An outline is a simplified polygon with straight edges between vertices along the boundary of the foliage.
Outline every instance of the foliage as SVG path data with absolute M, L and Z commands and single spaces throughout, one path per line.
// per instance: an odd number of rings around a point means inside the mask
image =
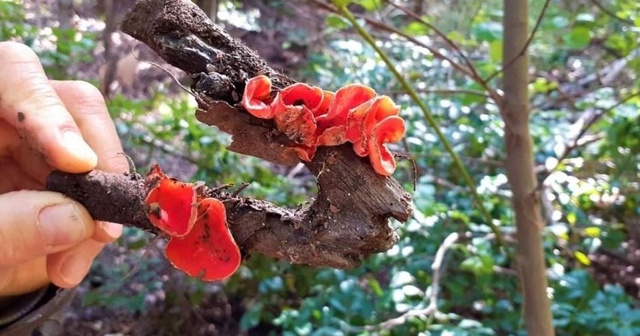
M 351 30 L 349 23 L 336 14 L 327 15 L 321 50 L 311 55 L 299 76 L 330 91 L 351 82 L 360 82 L 394 98 L 408 124 L 407 140 L 394 148 L 413 155 L 418 169 L 414 194 L 414 217 L 406 224 L 395 223 L 401 241 L 389 251 L 369 257 L 357 270 L 315 269 L 253 255 L 224 287 L 225 295 L 243 306 L 238 328 L 245 332 L 266 327 L 276 335 L 524 335 L 520 311 L 522 301 L 514 271 L 514 243 L 495 249 L 493 238 L 451 158 L 380 57 Z M 602 2 L 611 13 L 606 13 L 589 2 L 552 2 L 531 43 L 531 130 L 534 140 L 546 226 L 544 239 L 555 325 L 559 335 L 640 335 L 640 313 L 635 299 L 619 285 L 594 282 L 591 256 L 603 249 L 623 254 L 630 226 L 640 215 L 640 125 L 638 92 L 640 63 L 640 8 L 635 0 Z M 197 122 L 193 115 L 194 105 L 190 96 L 157 94 L 146 99 L 135 100 L 119 94 L 107 102 L 127 151 L 141 172 L 153 161 L 159 161 L 173 174 L 183 179 L 202 180 L 211 185 L 250 182 L 246 194 L 290 206 L 306 201 L 314 191 L 314 181 L 284 177 L 289 170 L 225 151 L 229 137 Z M 406 37 L 368 27 L 405 77 L 410 80 L 474 180 L 483 203 L 505 236 L 513 236 L 513 217 L 504 168 L 503 123 L 496 106 L 476 80 L 461 74 L 448 62 L 408 41 Z M 110 284 L 91 289 L 84 302 L 146 313 L 145 297 L 162 289 L 168 293 L 165 305 L 175 304 L 175 292 L 185 292 L 195 307 L 215 290 L 176 274 L 163 283 L 152 276 L 167 265 L 154 253 L 148 260 L 137 253 L 124 261 L 104 261 L 94 266 L 92 280 Z M 502 9 L 500 1 L 440 1 L 420 16 L 441 30 L 472 61 L 480 78 L 488 78 L 501 69 Z M 95 34 L 59 31 L 47 33 L 25 21 L 21 3 L 0 1 L 0 40 L 19 39 L 36 48 L 55 77 L 65 77 L 55 72 L 90 55 L 97 43 Z M 340 1 L 373 19 L 385 12 L 384 21 L 461 63 L 461 53 L 436 36 L 433 28 L 412 20 L 380 1 Z M 432 266 L 437 249 L 451 232 L 458 232 L 462 238 L 446 252 L 436 314 L 412 318 L 392 329 L 374 329 L 382 322 L 428 305 L 434 278 Z M 128 229 L 119 247 L 129 251 L 147 244 L 147 238 Z M 411 163 L 402 160 L 395 175 L 409 191 L 413 183 Z M 127 287 L 132 262 L 145 259 L 134 274 L 135 282 L 147 284 L 141 288 Z M 533 0 L 529 25 L 534 26 L 545 1 Z

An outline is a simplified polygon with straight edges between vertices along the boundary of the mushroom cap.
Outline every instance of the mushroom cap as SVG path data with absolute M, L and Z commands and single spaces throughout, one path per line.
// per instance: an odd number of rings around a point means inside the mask
M 166 256 L 174 267 L 183 271 L 192 277 L 207 281 L 217 281 L 225 279 L 232 275 L 238 268 L 241 262 L 241 256 L 239 248 L 227 226 L 225 206 L 222 202 L 213 198 L 204 198 L 198 206 L 199 217 L 194 227 L 189 234 L 182 238 L 175 237 L 170 240 L 165 251 Z
M 293 142 L 292 148 L 297 152 L 300 160 L 311 161 L 318 146 L 337 146 L 348 141 L 353 143 L 353 149 L 359 157 L 369 156 L 375 171 L 382 175 L 389 176 L 395 169 L 395 161 L 385 144 L 400 140 L 405 133 L 405 124 L 399 116 L 399 107 L 387 96 L 377 96 L 374 90 L 369 87 L 358 84 L 347 85 L 334 93 L 303 83 L 296 83 L 283 89 L 272 97 L 270 80 L 265 76 L 257 76 L 248 81 L 242 103 L 249 112 L 257 117 L 267 119 L 274 118 L 276 128 Z
M 404 136 L 405 130 L 405 124 L 403 119 L 398 116 L 388 116 L 377 124 L 373 130 L 370 138 L 368 141 L 368 148 L 370 161 L 375 171 L 379 174 L 385 176 L 390 176 L 395 171 L 396 163 L 392 153 L 388 149 L 385 144 L 386 143 L 399 141 Z
M 147 181 L 153 180 L 153 186 L 146 196 L 145 201 L 148 211 L 148 218 L 152 224 L 170 236 L 175 237 L 182 237 L 188 234 L 192 229 L 196 221 L 197 213 L 196 206 L 197 196 L 196 189 L 193 184 L 188 183 L 184 183 L 168 177 L 164 174 L 158 165 L 153 165 L 147 177 Z
M 271 119 L 273 116 L 273 112 L 270 104 L 272 100 L 271 91 L 271 82 L 269 78 L 263 75 L 259 75 L 250 79 L 247 81 L 242 99 L 242 106 L 251 114 L 256 117 L 263 119 Z

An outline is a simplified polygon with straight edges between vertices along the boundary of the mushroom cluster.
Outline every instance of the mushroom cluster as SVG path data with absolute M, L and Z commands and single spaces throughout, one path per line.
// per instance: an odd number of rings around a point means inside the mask
M 363 85 L 353 84 L 345 86 L 334 93 L 303 83 L 297 83 L 273 93 L 270 79 L 262 74 L 248 80 L 243 94 L 242 105 L 251 115 L 264 119 L 273 119 L 277 129 L 289 138 L 293 143 L 292 147 L 303 161 L 311 161 L 318 146 L 337 146 L 351 141 L 355 153 L 361 157 L 369 156 L 370 161 L 376 173 L 387 177 L 394 172 L 396 165 L 394 157 L 387 147 L 387 143 L 399 141 L 405 135 L 405 124 L 403 119 L 399 117 L 399 107 L 387 96 L 378 96 L 373 89 Z
M 147 209 L 147 216 L 151 223 L 170 237 L 169 242 L 165 251 L 165 255 L 174 267 L 185 272 L 190 276 L 199 278 L 206 281 L 213 281 L 222 280 L 232 275 L 239 267 L 241 260 L 240 250 L 229 230 L 226 219 L 226 210 L 222 202 L 214 198 L 204 198 L 197 192 L 197 188 L 194 184 L 181 182 L 173 178 L 167 177 L 158 165 L 153 165 L 146 178 L 146 184 L 149 189 L 145 201 Z

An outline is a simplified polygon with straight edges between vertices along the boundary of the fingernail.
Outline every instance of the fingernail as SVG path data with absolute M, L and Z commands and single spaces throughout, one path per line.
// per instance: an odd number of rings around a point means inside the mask
M 62 279 L 70 285 L 75 285 L 79 284 L 88 272 L 89 268 L 91 264 L 91 259 L 86 257 L 82 254 L 78 253 L 75 253 L 68 256 L 63 262 L 60 271 L 60 275 Z
M 80 158 L 81 160 L 90 162 L 94 167 L 97 163 L 98 158 L 96 154 L 80 135 L 74 131 L 65 131 L 62 135 L 65 147 L 72 153 L 76 156 Z
M 38 223 L 48 246 L 63 246 L 75 244 L 81 241 L 85 236 L 86 226 L 80 213 L 74 204 L 60 204 L 43 208 L 38 215 Z
M 116 224 L 115 223 L 99 221 L 98 224 L 101 228 L 111 239 L 111 240 L 115 240 L 118 239 L 121 235 L 123 230 L 122 225 Z

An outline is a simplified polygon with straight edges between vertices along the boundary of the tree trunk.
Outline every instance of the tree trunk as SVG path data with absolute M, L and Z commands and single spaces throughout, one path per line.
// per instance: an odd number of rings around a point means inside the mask
M 533 145 L 529 130 L 528 71 L 528 54 L 526 48 L 528 36 L 528 0 L 504 0 L 504 21 L 503 66 L 505 67 L 503 75 L 504 100 L 500 110 L 505 123 L 506 165 L 507 174 L 513 195 L 512 201 L 515 213 L 517 232 L 517 266 L 524 299 L 524 321 L 529 335 L 534 336 L 554 335 L 550 305 L 547 290 L 546 268 L 541 236 L 544 225 L 541 215 L 539 196 L 534 170 Z

